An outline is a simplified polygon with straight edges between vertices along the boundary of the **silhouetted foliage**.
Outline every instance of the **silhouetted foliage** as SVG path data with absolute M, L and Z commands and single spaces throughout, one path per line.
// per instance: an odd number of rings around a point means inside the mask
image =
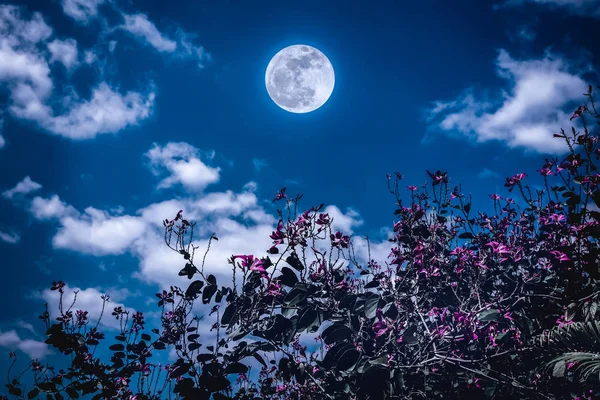
M 532 195 L 523 172 L 506 179 L 505 187 L 522 195 L 528 207 L 522 211 L 513 200 L 492 193 L 495 214 L 475 213 L 458 186 L 449 190 L 449 177 L 444 171 L 428 172 L 432 188 L 409 186 L 410 200 L 405 207 L 398 188 L 402 175 L 396 172 L 394 190 L 388 173 L 388 187 L 397 200 L 390 261 L 384 267 L 370 258 L 365 266 L 357 262 L 351 237 L 331 230 L 331 218 L 315 206 L 298 216 L 295 209 L 301 196 L 289 200 L 284 187 L 273 201 L 285 200 L 288 214 L 285 224 L 282 212 L 266 256 L 236 255 L 229 258 L 234 278 L 230 287 L 204 272 L 204 260 L 198 268 L 194 263 L 193 224 L 184 219 L 182 209 L 173 220 L 164 220 L 166 244 L 183 257 L 184 267 L 179 273 L 192 281 L 185 291 L 175 286 L 156 294 L 163 327 L 147 333 L 142 312 L 131 315 L 117 306 L 112 314 L 123 326 L 110 349 L 113 353 L 109 363 L 100 361 L 92 354 L 105 335 L 90 327 L 84 311 L 62 310 L 63 281 L 54 282 L 52 288 L 61 294 L 59 319 L 51 322 L 47 311 L 40 317 L 47 324 L 47 343 L 73 360 L 67 372 L 31 361 L 35 384 L 27 391 L 15 377 L 5 386 L 14 398 L 65 399 L 90 394 L 96 399 L 157 399 L 169 392 L 183 399 L 406 399 L 429 398 L 458 399 L 536 399 L 595 398 L 600 395 L 600 323 L 597 319 L 599 297 L 600 175 L 594 161 L 600 158 L 598 138 L 589 132 L 587 119 L 600 124 L 590 85 L 588 96 L 590 104 L 579 107 L 572 116 L 583 122 L 583 131 L 554 135 L 566 141 L 571 153 L 562 161 L 547 159 L 540 171 L 546 187 Z M 217 337 L 213 346 L 203 343 L 198 332 L 200 317 L 188 318 L 197 299 L 212 306 Z M 163 368 L 168 373 L 161 388 L 157 386 L 160 367 L 149 362 L 153 352 L 173 348 L 177 351 L 178 361 Z M 299 334 L 319 332 L 320 349 L 310 355 L 299 341 Z M 330 239 L 330 252 L 321 252 L 315 247 L 315 239 Z M 246 364 L 251 358 L 263 366 L 255 379 Z M 312 248 L 316 261 L 309 263 L 304 252 Z M 138 387 L 129 386 L 134 373 L 141 377 Z M 560 182 L 550 187 L 552 177 Z

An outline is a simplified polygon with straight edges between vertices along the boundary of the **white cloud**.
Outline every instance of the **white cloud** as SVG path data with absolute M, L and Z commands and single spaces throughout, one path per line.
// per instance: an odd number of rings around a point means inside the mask
M 177 184 L 181 184 L 187 189 L 197 191 L 201 191 L 209 185 L 219 181 L 220 168 L 213 168 L 206 165 L 198 158 L 199 150 L 192 146 L 186 143 L 179 143 L 171 142 L 162 147 L 155 143 L 151 149 L 146 154 L 150 162 L 152 170 L 155 175 L 160 175 L 166 170 L 170 175 L 162 180 L 158 187 L 161 188 L 167 188 Z
M 54 195 L 48 199 L 37 196 L 33 199 L 30 207 L 30 211 L 34 217 L 40 220 L 60 219 L 72 215 L 77 215 L 78 213 L 73 207 L 60 200 L 59 195 Z
M 85 23 L 87 22 L 98 14 L 98 9 L 99 5 L 103 4 L 105 0 L 62 0 L 62 4 L 63 12 L 75 20 L 81 23 Z
M 150 116 L 155 96 L 151 86 L 145 95 L 133 91 L 122 95 L 103 82 L 93 89 L 91 100 L 80 100 L 77 95 L 64 96 L 63 104 L 67 105 L 58 116 L 48 104 L 54 87 L 50 74 L 50 69 L 44 55 L 34 46 L 28 45 L 28 41 L 41 40 L 46 35 L 40 27 L 44 20 L 36 20 L 35 14 L 30 21 L 21 20 L 17 8 L 0 8 L 0 30 L 3 34 L 0 38 L 0 83 L 6 84 L 9 89 L 11 103 L 9 109 L 15 117 L 37 122 L 39 126 L 52 133 L 75 139 L 88 139 L 102 133 L 114 133 L 130 125 L 135 125 Z M 75 43 L 68 40 L 63 42 L 54 41 L 48 46 L 53 54 L 52 61 L 57 60 L 69 67 L 73 66 L 76 59 Z
M 37 190 L 41 189 L 42 185 L 38 183 L 33 181 L 29 176 L 27 176 L 13 188 L 3 192 L 3 197 L 10 199 L 17 195 L 24 195 Z
M 203 68 L 206 62 L 211 60 L 211 55 L 201 46 L 195 45 L 193 42 L 197 35 L 192 33 L 185 33 L 182 29 L 178 28 L 175 35 L 178 40 L 172 40 L 158 30 L 155 24 L 149 20 L 147 15 L 139 13 L 131 15 L 123 14 L 124 23 L 120 28 L 128 32 L 139 40 L 153 47 L 158 51 L 164 53 L 170 53 L 174 56 L 179 58 L 196 60 L 198 67 Z
M 121 27 L 137 38 L 142 39 L 160 52 L 168 52 L 170 53 L 175 51 L 177 47 L 177 43 L 169 39 L 160 33 L 160 32 L 153 23 L 149 21 L 147 16 L 145 14 L 125 15 L 124 13 L 123 17 L 126 23 Z
M 600 17 L 600 5 L 598 0 L 507 0 L 505 5 L 521 5 L 527 3 L 532 3 L 547 7 L 553 10 L 563 10 L 578 15 Z
M 342 213 L 340 209 L 335 206 L 331 205 L 326 207 L 320 212 L 329 214 L 330 218 L 333 220 L 331 226 L 332 232 L 340 231 L 345 235 L 350 235 L 354 233 L 353 228 L 355 226 L 357 227 L 362 225 L 364 221 L 360 217 L 360 216 L 354 209 L 348 208 L 346 214 Z
M 116 47 L 117 41 L 113 40 L 109 41 L 108 45 L 109 50 L 111 53 L 114 52 L 114 51 Z
M 74 39 L 67 39 L 63 41 L 58 39 L 56 39 L 48 44 L 48 49 L 51 54 L 50 64 L 57 61 L 61 63 L 68 69 L 76 65 L 77 61 L 78 54 L 77 43 Z
M 61 220 L 62 226 L 53 239 L 54 248 L 61 248 L 98 256 L 103 255 L 116 255 L 125 253 L 132 243 L 142 235 L 147 226 L 145 222 L 138 217 L 128 216 L 110 216 L 107 212 L 88 207 L 83 216 L 69 216 Z
M 510 83 L 510 92 L 502 92 L 502 99 L 496 102 L 476 101 L 471 89 L 452 102 L 435 102 L 431 111 L 429 121 L 440 130 L 450 132 L 458 132 L 464 135 L 476 138 L 477 142 L 496 140 L 503 141 L 510 147 L 520 147 L 540 152 L 557 154 L 564 151 L 564 142 L 552 138 L 552 134 L 558 132 L 562 128 L 567 129 L 570 125 L 569 118 L 572 110 L 565 107 L 573 107 L 574 101 L 582 101 L 582 94 L 586 91 L 587 85 L 579 76 L 571 72 L 572 67 L 564 60 L 548 53 L 541 59 L 521 60 L 513 59 L 505 50 L 500 50 L 497 60 L 497 74 Z
M 47 116 L 39 122 L 53 132 L 74 139 L 85 139 L 92 138 L 101 133 L 115 133 L 129 125 L 135 125 L 150 116 L 154 103 L 155 95 L 152 91 L 145 96 L 136 92 L 128 92 L 124 95 L 116 92 L 103 82 L 93 90 L 91 99 L 74 104 L 68 113 L 55 117 Z
M 84 62 L 87 64 L 92 64 L 97 60 L 97 56 L 95 52 L 91 50 L 88 50 L 84 52 Z
M 13 232 L 14 233 L 8 233 L 0 231 L 0 240 L 10 244 L 14 244 L 18 243 L 20 239 L 19 235 Z
M 34 44 L 47 39 L 52 33 L 52 29 L 45 22 L 42 16 L 38 11 L 34 13 L 29 21 L 22 20 L 19 8 L 12 5 L 0 5 L 0 32 L 3 39 L 13 42 L 22 41 L 29 44 Z
M 4 137 L 0 134 L 0 149 L 2 149 L 5 145 L 5 141 Z
M 43 342 L 28 339 L 26 340 L 21 339 L 15 330 L 11 330 L 6 332 L 0 332 L 0 346 L 7 348 L 11 351 L 18 349 L 25 353 L 30 357 L 34 359 L 40 359 L 52 353 L 49 348 L 48 345 Z
M 78 291 L 75 304 L 72 311 L 75 315 L 75 310 L 81 310 L 88 311 L 88 318 L 93 327 L 101 315 L 103 301 L 100 297 L 105 294 L 109 295 L 110 299 L 106 306 L 100 325 L 102 328 L 119 329 L 119 321 L 111 315 L 113 309 L 119 306 L 130 312 L 129 321 L 134 310 L 117 301 L 124 299 L 123 295 L 123 291 L 111 288 L 104 290 L 100 288 L 90 288 L 84 289 L 76 287 L 71 288 L 65 284 L 63 298 L 63 304 L 68 306 L 72 304 L 75 296 L 74 291 Z M 42 299 L 49 304 L 48 311 L 52 320 L 59 316 L 59 311 L 58 307 L 60 292 L 46 289 L 40 293 L 34 293 L 34 296 Z

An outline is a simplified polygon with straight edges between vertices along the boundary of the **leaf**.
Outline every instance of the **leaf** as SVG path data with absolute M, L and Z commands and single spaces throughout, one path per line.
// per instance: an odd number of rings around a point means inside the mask
M 286 258 L 286 262 L 291 266 L 298 271 L 302 271 L 304 268 L 300 260 L 295 252 L 292 252 L 292 254 Z
M 109 347 L 110 350 L 117 351 L 123 351 L 125 348 L 126 347 L 122 344 L 114 344 Z
M 463 232 L 457 237 L 460 239 L 474 239 L 474 235 L 472 233 L 468 232 Z
M 189 298 L 194 299 L 197 297 L 201 290 L 204 284 L 205 283 L 199 280 L 196 280 L 191 283 L 186 291 L 185 296 L 185 297 Z
M 482 312 L 477 315 L 477 318 L 481 321 L 498 321 L 501 315 L 499 311 L 495 309 L 490 309 L 492 310 L 487 310 Z
M 373 279 L 375 280 L 372 280 L 365 285 L 365 289 L 367 289 L 379 287 L 380 283 L 379 284 L 379 280 Z
M 241 373 L 245 373 L 248 371 L 248 367 L 245 365 L 239 362 L 235 362 L 230 364 L 225 368 L 225 373 L 228 374 Z
M 214 285 L 210 284 L 205 287 L 203 292 L 202 299 L 203 304 L 208 304 L 210 301 L 212 297 L 216 292 L 218 288 L 216 287 L 218 286 Z
M 151 341 L 151 336 L 145 333 L 144 332 L 141 336 L 142 340 L 149 341 Z
M 282 275 L 278 277 L 281 283 L 286 286 L 290 287 L 294 287 L 298 282 L 298 278 L 294 272 L 288 267 L 283 267 L 281 270 Z
M 308 328 L 314 324 L 318 317 L 318 311 L 311 306 L 306 306 L 300 311 L 299 315 L 299 319 L 297 327 L 298 331 L 300 332 Z
M 196 357 L 198 362 L 206 362 L 212 360 L 214 357 L 215 356 L 211 353 L 202 353 L 204 354 L 200 354 Z
M 563 377 L 565 373 L 566 369 L 566 364 L 564 360 L 561 360 L 556 363 L 553 368 L 552 375 L 555 377 Z
M 221 320 L 221 324 L 224 325 L 230 325 L 234 316 L 236 312 L 236 305 L 233 301 L 232 303 L 228 304 L 223 313 Z
M 256 353 L 254 353 L 253 356 L 255 359 L 265 367 L 267 367 L 267 365 L 264 359 L 260 354 Z
M 345 340 L 350 339 L 352 334 L 352 330 L 350 328 L 343 324 L 338 323 L 334 323 L 334 324 L 325 329 L 322 333 L 321 336 L 324 342 L 328 345 Z
M 417 331 L 417 326 L 415 325 L 411 325 L 403 332 L 402 337 L 402 343 L 409 345 L 413 345 L 418 343 L 418 338 L 415 334 Z
M 592 198 L 597 207 L 600 207 L 600 190 L 595 190 L 593 194 L 592 193 Z
M 307 296 L 307 287 L 303 284 L 298 284 L 284 297 L 284 303 L 289 306 L 294 306 L 306 300 Z
M 207 280 L 210 285 L 214 285 L 217 286 L 217 282 L 215 276 L 211 274 L 207 278 Z
M 379 302 L 380 298 L 379 295 L 370 293 L 372 294 L 366 299 L 365 304 L 364 310 L 365 316 L 366 318 L 370 319 L 375 317 Z
M 195 342 L 188 345 L 188 350 L 190 351 L 194 351 L 200 348 L 202 344 L 196 343 Z
M 68 395 L 72 398 L 75 399 L 79 398 L 79 394 L 78 393 L 75 389 L 71 387 L 67 387 L 65 390 Z

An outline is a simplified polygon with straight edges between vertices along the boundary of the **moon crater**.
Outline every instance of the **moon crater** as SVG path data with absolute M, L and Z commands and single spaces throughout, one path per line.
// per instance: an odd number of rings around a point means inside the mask
M 315 48 L 307 45 L 294 45 L 285 48 L 278 52 L 269 63 L 266 71 L 265 80 L 267 90 L 270 97 L 277 105 L 287 111 L 295 113 L 306 113 L 316 110 L 324 104 L 332 94 L 335 82 L 335 77 L 332 65 L 329 60 L 322 52 Z

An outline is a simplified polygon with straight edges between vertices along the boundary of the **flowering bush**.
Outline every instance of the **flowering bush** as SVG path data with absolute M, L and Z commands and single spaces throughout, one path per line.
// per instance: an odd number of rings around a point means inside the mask
M 532 195 L 523 172 L 506 179 L 505 188 L 518 191 L 528 206 L 522 211 L 511 198 L 492 193 L 495 214 L 475 213 L 458 186 L 450 190 L 446 172 L 429 172 L 432 188 L 407 186 L 411 201 L 403 203 L 398 189 L 402 176 L 396 172 L 394 190 L 388 174 L 388 186 L 398 202 L 389 263 L 382 265 L 371 259 L 363 266 L 354 257 L 352 238 L 331 229 L 332 218 L 314 206 L 298 216 L 295 208 L 301 196 L 290 199 L 283 188 L 273 201 L 286 201 L 288 216 L 285 222 L 282 213 L 266 256 L 234 255 L 228 260 L 232 267 L 233 285 L 220 287 L 216 279 L 194 263 L 193 225 L 179 212 L 173 220 L 164 220 L 166 244 L 182 255 L 185 264 L 179 275 L 192 280 L 185 291 L 175 286 L 156 294 L 163 328 L 146 332 L 144 317 L 140 311 L 132 315 L 117 306 L 112 314 L 122 325 L 109 363 L 94 358 L 94 350 L 105 336 L 90 326 L 85 311 L 62 310 L 63 281 L 54 282 L 52 288 L 60 293 L 60 316 L 52 325 L 47 310 L 41 317 L 47 325 L 48 343 L 73 359 L 67 372 L 31 361 L 35 384 L 26 392 L 16 377 L 6 385 L 11 396 L 30 399 L 42 394 L 49 399 L 77 398 L 85 394 L 97 399 L 157 399 L 172 393 L 182 399 L 322 399 L 513 398 L 532 399 L 597 398 L 600 394 L 600 323 L 597 319 L 599 297 L 600 175 L 594 161 L 600 158 L 597 136 L 590 134 L 586 117 L 600 118 L 594 104 L 591 85 L 587 94 L 591 104 L 579 107 L 571 117 L 582 122 L 584 131 L 554 135 L 565 140 L 571 153 L 561 161 L 547 159 L 539 172 L 546 188 Z M 217 343 L 205 346 L 198 333 L 199 317 L 189 318 L 194 302 L 200 298 L 216 317 Z M 175 347 L 179 359 L 164 367 L 149 362 L 153 352 Z M 320 348 L 311 354 L 299 341 L 300 334 L 320 332 L 316 339 Z M 254 379 L 245 362 L 251 357 L 263 366 Z M 316 239 L 331 241 L 329 254 L 315 248 Z M 310 247 L 316 260 L 308 264 L 304 250 Z M 130 385 L 133 374 L 140 376 L 137 387 Z M 166 375 L 161 387 L 157 384 L 162 370 Z

